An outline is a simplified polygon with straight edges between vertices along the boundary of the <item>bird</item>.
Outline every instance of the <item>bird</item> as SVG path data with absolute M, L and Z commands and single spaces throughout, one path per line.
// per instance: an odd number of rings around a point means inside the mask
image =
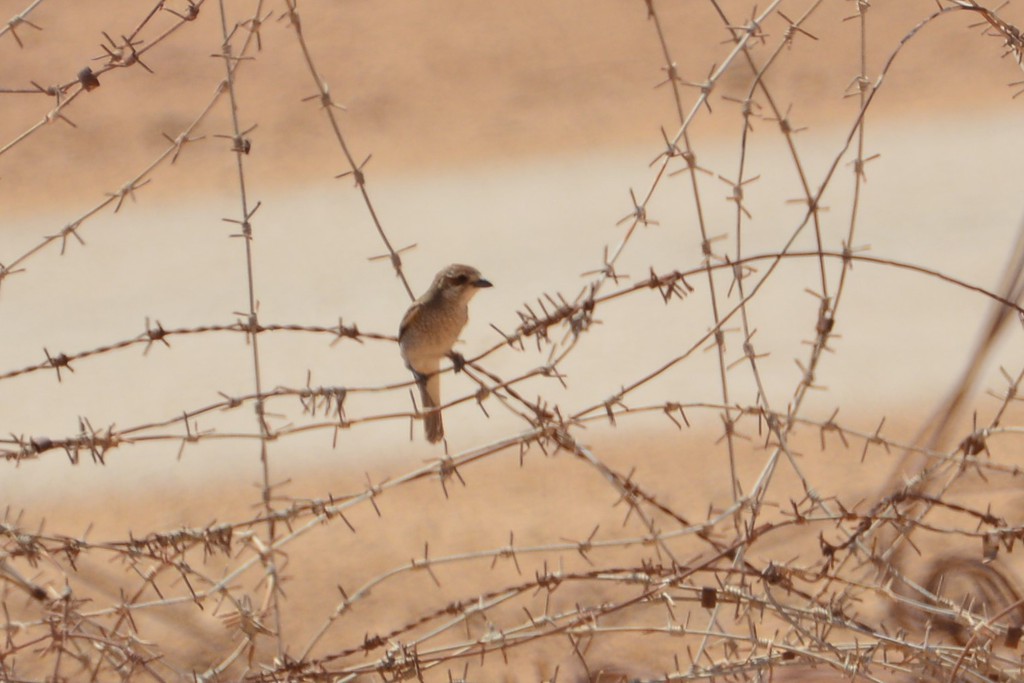
M 403 360 L 412 373 L 419 388 L 422 404 L 425 411 L 424 423 L 426 436 L 429 442 L 436 443 L 444 437 L 444 429 L 441 414 L 438 409 L 441 405 L 439 368 L 443 357 L 451 357 L 456 371 L 460 370 L 464 360 L 451 350 L 468 321 L 468 302 L 480 289 L 494 286 L 476 268 L 461 264 L 452 264 L 438 272 L 428 290 L 409 307 L 400 324 L 398 339 Z

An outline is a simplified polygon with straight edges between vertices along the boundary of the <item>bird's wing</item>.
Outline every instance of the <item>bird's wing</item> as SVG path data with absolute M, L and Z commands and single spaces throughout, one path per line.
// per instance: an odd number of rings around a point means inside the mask
M 407 329 L 417 318 L 421 313 L 423 305 L 421 301 L 415 301 L 410 307 L 405 314 L 400 324 L 399 333 L 399 339 L 401 339 Z

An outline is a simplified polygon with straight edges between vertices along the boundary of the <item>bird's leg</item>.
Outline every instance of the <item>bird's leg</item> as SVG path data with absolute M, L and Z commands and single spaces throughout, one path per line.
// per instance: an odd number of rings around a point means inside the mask
M 466 363 L 464 356 L 460 353 L 455 351 L 450 351 L 448 355 L 453 364 L 453 369 L 456 374 L 462 371 Z

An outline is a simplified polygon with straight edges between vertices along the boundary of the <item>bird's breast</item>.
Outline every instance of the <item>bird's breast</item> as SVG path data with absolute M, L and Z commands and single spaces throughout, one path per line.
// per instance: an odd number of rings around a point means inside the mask
M 468 311 L 465 305 L 450 305 L 456 302 L 441 301 L 425 304 L 417 316 L 404 331 L 400 340 L 402 354 L 407 364 L 419 372 L 428 373 L 437 371 L 441 359 L 451 351 L 468 319 Z

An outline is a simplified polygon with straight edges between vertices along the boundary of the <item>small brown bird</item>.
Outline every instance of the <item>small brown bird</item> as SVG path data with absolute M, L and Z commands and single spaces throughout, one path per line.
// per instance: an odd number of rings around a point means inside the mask
M 399 332 L 400 350 L 406 365 L 412 372 L 419 387 L 425 415 L 425 433 L 431 444 L 440 441 L 445 434 L 439 409 L 441 402 L 439 371 L 441 359 L 446 356 L 452 357 L 457 372 L 461 369 L 462 358 L 451 351 L 468 319 L 468 302 L 480 288 L 491 287 L 492 283 L 482 278 L 479 270 L 466 265 L 452 264 L 440 271 L 427 291 L 411 305 L 401 321 Z

